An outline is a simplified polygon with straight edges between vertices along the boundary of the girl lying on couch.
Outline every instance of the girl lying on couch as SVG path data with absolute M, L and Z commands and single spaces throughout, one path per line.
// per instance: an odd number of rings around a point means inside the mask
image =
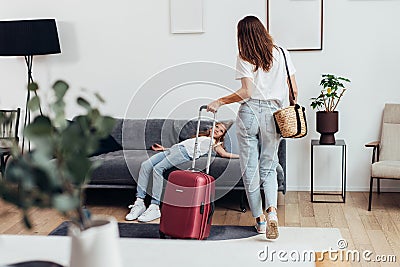
M 137 187 L 136 200 L 133 205 L 129 205 L 130 211 L 125 218 L 129 221 L 138 219 L 141 222 L 148 222 L 160 218 L 161 214 L 159 207 L 163 186 L 163 175 L 164 171 L 172 167 L 192 160 L 194 151 L 195 142 L 195 138 L 190 138 L 172 146 L 173 147 L 167 149 L 158 144 L 153 144 L 152 149 L 156 151 L 163 151 L 154 155 L 142 163 L 139 173 L 139 177 L 137 183 Z M 214 132 L 213 149 L 219 156 L 227 158 L 239 158 L 238 154 L 233 154 L 226 151 L 223 145 L 224 137 L 227 131 L 227 126 L 223 123 L 216 123 Z M 211 136 L 211 129 L 199 134 L 198 146 L 196 156 L 197 158 L 204 155 L 208 152 Z M 152 178 L 152 197 L 150 206 L 146 209 L 144 202 L 146 191 L 150 178 Z

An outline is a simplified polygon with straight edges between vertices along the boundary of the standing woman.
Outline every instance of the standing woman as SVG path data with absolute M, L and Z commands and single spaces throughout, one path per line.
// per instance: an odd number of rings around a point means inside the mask
M 208 106 L 208 111 L 216 112 L 219 107 L 223 105 L 242 101 L 237 118 L 237 135 L 239 144 L 241 172 L 250 208 L 253 216 L 256 220 L 256 230 L 260 233 L 266 233 L 267 239 L 275 239 L 279 237 L 277 211 L 277 199 L 278 189 L 276 168 L 278 164 L 278 149 L 280 137 L 276 132 L 273 113 L 285 105 L 289 99 L 288 78 L 286 72 L 284 55 L 281 49 L 275 45 L 272 38 L 259 19 L 253 16 L 247 16 L 237 23 L 237 37 L 239 54 L 237 58 L 236 69 L 236 78 L 241 80 L 242 87 L 234 93 L 211 102 Z M 288 52 L 283 48 L 286 57 L 295 97 L 297 99 L 297 87 L 294 74 L 295 70 Z M 263 214 L 260 186 L 264 188 L 267 217 Z M 296 100 L 290 99 L 292 105 Z

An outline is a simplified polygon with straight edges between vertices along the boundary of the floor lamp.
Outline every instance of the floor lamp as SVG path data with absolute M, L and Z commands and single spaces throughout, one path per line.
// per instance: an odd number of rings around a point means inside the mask
M 61 53 L 56 23 L 55 19 L 37 19 L 33 20 L 16 20 L 0 21 L 0 56 L 24 56 L 27 68 L 28 85 L 33 82 L 32 72 L 33 60 L 33 56 L 38 55 L 44 55 Z M 27 94 L 25 107 L 24 128 L 30 121 L 30 113 L 28 109 L 28 103 L 30 99 L 30 90 L 27 90 Z M 24 137 L 22 140 L 22 151 L 24 151 Z M 39 106 L 40 113 L 43 114 L 41 109 Z M 38 93 L 34 91 L 36 95 Z M 28 149 L 30 150 L 29 144 Z

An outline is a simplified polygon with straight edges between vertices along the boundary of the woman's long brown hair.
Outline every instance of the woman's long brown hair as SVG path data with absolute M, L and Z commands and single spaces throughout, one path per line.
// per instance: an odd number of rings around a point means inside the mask
M 244 60 L 256 66 L 253 71 L 257 71 L 259 67 L 265 71 L 269 71 L 271 69 L 273 62 L 273 50 L 274 46 L 273 39 L 264 26 L 258 18 L 254 16 L 247 16 L 241 20 L 240 20 L 237 26 L 237 38 L 238 42 L 239 56 Z

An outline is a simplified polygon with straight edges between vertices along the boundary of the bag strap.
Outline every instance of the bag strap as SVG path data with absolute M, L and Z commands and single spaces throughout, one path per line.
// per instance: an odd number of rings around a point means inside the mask
M 289 87 L 292 97 L 293 100 L 295 100 L 295 98 L 292 84 L 291 80 L 288 66 L 286 56 L 282 47 L 279 47 L 282 52 L 284 58 L 286 70 L 289 83 Z

